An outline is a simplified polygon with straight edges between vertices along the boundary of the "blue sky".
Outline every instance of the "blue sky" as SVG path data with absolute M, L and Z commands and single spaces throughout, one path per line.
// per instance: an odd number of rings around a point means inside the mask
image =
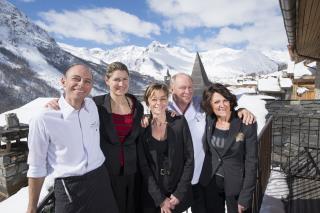
M 278 0 L 160 0 L 92 0 L 88 1 L 82 0 L 9 0 L 32 20 L 50 33 L 57 41 L 76 46 L 91 47 L 99 47 L 105 49 L 128 45 L 146 46 L 154 40 L 199 51 L 228 47 L 239 49 L 262 49 L 285 50 L 287 42 Z

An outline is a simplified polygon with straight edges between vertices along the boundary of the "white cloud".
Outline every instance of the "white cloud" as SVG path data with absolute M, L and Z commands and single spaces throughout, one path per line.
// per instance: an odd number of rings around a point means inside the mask
M 178 43 L 183 46 L 194 49 L 202 49 L 202 50 L 222 47 L 227 46 L 232 47 L 241 44 L 248 48 L 261 49 L 265 48 L 270 49 L 278 49 L 284 48 L 287 42 L 278 0 L 222 0 L 161 0 L 161 8 L 156 0 L 147 0 L 150 8 L 155 12 L 161 15 L 166 19 L 162 22 L 166 29 L 175 29 L 183 33 L 187 29 L 195 29 L 199 28 L 210 29 L 217 32 L 210 37 L 203 37 L 197 36 L 193 38 L 179 38 Z
M 270 17 L 268 22 L 257 22 L 253 24 L 238 28 L 225 27 L 221 28 L 214 35 L 205 38 L 200 36 L 197 36 L 193 38 L 179 38 L 178 43 L 182 46 L 193 49 L 205 50 L 221 48 L 222 47 L 232 47 L 239 46 L 250 49 L 267 50 L 273 49 L 274 50 L 281 49 L 285 49 L 286 40 L 286 34 L 283 25 L 281 15 L 276 17 Z
M 104 44 L 112 44 L 121 43 L 126 40 L 128 35 L 132 35 L 144 38 L 149 38 L 153 35 L 160 35 L 160 30 L 159 26 L 153 23 L 147 22 L 140 19 L 136 16 L 114 8 L 96 8 L 94 9 L 84 9 L 76 11 L 69 11 L 57 12 L 53 10 L 39 13 L 41 20 L 37 21 L 38 26 L 39 25 L 49 32 L 55 33 L 58 36 L 66 38 L 72 38 L 92 41 Z
M 219 49 L 225 47 L 217 42 L 215 42 L 214 38 L 204 38 L 200 36 L 197 36 L 193 38 L 188 38 L 182 37 L 178 38 L 177 42 L 179 46 L 181 46 L 193 51 L 203 51 L 215 49 Z
M 207 27 L 221 27 L 231 25 L 241 25 L 254 22 L 263 17 L 268 17 L 273 15 L 276 8 L 280 8 L 277 0 L 235 0 L 193 0 L 161 0 L 161 7 L 158 0 L 147 0 L 149 6 L 151 10 L 162 15 L 167 18 L 166 23 L 171 25 L 173 27 L 182 29 L 202 26 Z

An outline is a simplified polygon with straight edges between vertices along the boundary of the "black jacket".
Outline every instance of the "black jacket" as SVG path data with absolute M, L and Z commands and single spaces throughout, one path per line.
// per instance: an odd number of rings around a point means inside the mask
M 194 164 L 192 139 L 187 122 L 183 116 L 178 116 L 172 117 L 167 113 L 167 134 L 169 167 L 170 175 L 168 177 L 168 188 L 171 189 L 170 193 L 177 197 L 180 202 L 177 208 L 184 210 L 189 206 L 192 198 L 191 191 L 191 181 L 193 174 Z M 157 182 L 159 178 L 158 168 L 157 153 L 148 149 L 148 142 L 152 136 L 151 127 L 149 126 L 141 135 L 138 146 L 139 163 L 143 178 L 143 184 L 154 202 L 155 206 L 160 206 L 166 197 L 161 191 Z M 149 205 L 144 197 L 144 205 Z
M 112 121 L 111 100 L 110 93 L 105 95 L 97 96 L 93 98 L 98 108 L 99 117 L 100 121 L 100 146 L 106 158 L 105 164 L 107 167 L 110 174 L 114 175 L 118 175 L 120 172 L 120 168 L 121 168 L 119 156 L 122 144 L 120 142 L 114 125 Z M 136 173 L 137 169 L 137 153 L 136 146 L 139 136 L 141 129 L 141 119 L 143 115 L 144 111 L 143 107 L 139 101 L 132 95 L 126 94 L 133 102 L 133 106 L 135 107 L 133 114 L 133 127 L 131 132 L 126 138 L 123 144 L 124 154 L 124 175 Z
M 226 195 L 239 195 L 238 203 L 247 208 L 250 207 L 253 193 L 254 192 L 257 174 L 257 127 L 256 123 L 250 125 L 246 125 L 233 113 L 228 137 L 225 143 L 224 151 L 221 157 L 215 151 L 211 154 L 209 147 L 214 129 L 216 124 L 216 120 L 213 116 L 207 115 L 206 121 L 205 140 L 204 146 L 205 152 L 205 159 L 199 181 L 202 186 L 207 186 L 216 172 L 221 162 L 223 162 L 224 178 L 224 187 Z

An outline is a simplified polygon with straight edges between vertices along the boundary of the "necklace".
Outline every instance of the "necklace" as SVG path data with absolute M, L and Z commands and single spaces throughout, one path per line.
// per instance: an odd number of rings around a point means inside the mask
M 160 141 L 162 141 L 166 139 L 167 135 L 167 122 L 163 122 L 153 121 L 151 125 L 152 136 L 156 139 Z
M 216 127 L 223 130 L 228 130 L 230 127 L 230 123 L 226 122 L 216 122 Z
M 119 109 L 119 106 L 123 105 L 119 103 L 118 103 L 111 98 L 111 102 L 115 103 L 114 104 L 114 107 L 112 107 L 112 104 L 110 104 L 111 108 L 111 111 L 114 112 L 113 108 L 117 108 Z M 125 96 L 125 99 L 128 106 L 130 110 L 131 113 L 132 111 L 132 107 L 129 100 L 127 96 Z
M 128 106 L 130 109 L 131 110 L 132 110 L 131 106 L 130 101 L 129 101 L 127 96 L 125 96 L 125 98 L 127 102 Z

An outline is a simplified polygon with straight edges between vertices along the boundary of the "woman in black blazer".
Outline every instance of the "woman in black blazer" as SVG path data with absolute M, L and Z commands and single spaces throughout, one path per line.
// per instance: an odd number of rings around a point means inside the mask
M 237 115 L 234 109 L 237 105 L 236 97 L 224 86 L 218 83 L 210 85 L 203 93 L 202 107 L 207 114 L 204 148 L 205 148 L 205 158 L 199 182 L 205 187 L 206 205 L 208 212 L 213 213 L 225 213 L 225 202 L 226 202 L 228 213 L 239 213 L 243 212 L 250 207 L 253 193 L 255 188 L 256 175 L 257 169 L 257 128 L 256 123 L 248 125 L 243 124 Z
M 193 148 L 191 136 L 187 122 L 183 116 L 178 116 L 172 117 L 167 113 L 168 99 L 168 89 L 165 85 L 159 84 L 153 84 L 146 89 L 145 96 L 145 101 L 151 112 L 150 124 L 140 136 L 138 147 L 138 155 L 141 172 L 143 177 L 142 186 L 142 204 L 144 213 L 158 213 L 184 212 L 190 205 L 192 200 L 191 189 L 191 181 L 193 173 L 194 162 L 193 155 Z
M 137 144 L 141 129 L 141 119 L 144 112 L 143 107 L 136 97 L 128 93 L 129 85 L 129 72 L 127 66 L 120 62 L 112 62 L 108 67 L 105 78 L 105 82 L 109 88 L 110 93 L 104 95 L 93 97 L 98 109 L 100 124 L 100 145 L 102 150 L 106 157 L 105 164 L 109 172 L 113 192 L 117 202 L 120 213 L 129 213 L 140 212 L 138 204 L 140 185 L 137 157 Z

